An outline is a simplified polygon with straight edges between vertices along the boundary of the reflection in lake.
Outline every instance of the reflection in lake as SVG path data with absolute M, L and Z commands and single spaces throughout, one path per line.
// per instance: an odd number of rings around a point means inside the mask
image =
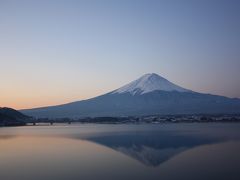
M 240 179 L 240 173 L 237 168 L 240 166 L 240 158 L 238 154 L 240 149 L 240 124 L 216 124 L 177 124 L 155 125 L 84 125 L 62 126 L 34 127 L 0 128 L 0 179 L 6 180 L 25 179 L 61 179 L 150 179 L 236 179 Z
M 175 133 L 161 132 L 155 131 L 157 132 L 149 132 L 135 133 L 127 132 L 129 133 L 119 134 L 115 135 L 114 133 L 106 135 L 99 135 L 95 137 L 88 138 L 88 140 L 111 148 L 115 150 L 123 153 L 133 158 L 138 160 L 146 165 L 151 166 L 157 166 L 171 158 L 175 155 L 180 153 L 188 149 L 198 146 L 208 144 L 217 143 L 223 141 L 224 139 L 213 137 L 204 137 L 196 135 L 188 136 Z

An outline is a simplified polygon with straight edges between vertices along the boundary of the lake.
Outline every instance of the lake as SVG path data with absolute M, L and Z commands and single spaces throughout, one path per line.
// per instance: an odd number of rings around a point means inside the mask
M 166 180 L 187 179 L 236 180 L 240 180 L 240 124 L 236 123 L 190 123 L 188 124 L 181 123 L 177 124 L 147 124 L 135 125 L 131 124 L 113 125 L 86 124 L 44 126 L 36 126 L 14 127 L 0 128 L 0 180 L 73 180 L 77 179 L 90 180 L 101 179 L 108 180 L 131 180 L 135 179 L 144 180 L 157 180 L 162 179 Z

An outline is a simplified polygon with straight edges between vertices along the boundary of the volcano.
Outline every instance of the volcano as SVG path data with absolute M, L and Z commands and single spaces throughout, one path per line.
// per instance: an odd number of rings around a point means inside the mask
M 179 86 L 160 76 L 154 73 L 146 74 L 134 81 L 120 88 L 100 96 L 92 98 L 87 100 L 83 100 L 61 105 L 23 110 L 20 111 L 30 116 L 41 118 L 63 118 L 65 117 L 72 118 L 116 116 L 131 116 L 154 115 L 161 115 L 192 114 L 231 114 L 240 113 L 240 99 L 208 94 L 199 93 Z

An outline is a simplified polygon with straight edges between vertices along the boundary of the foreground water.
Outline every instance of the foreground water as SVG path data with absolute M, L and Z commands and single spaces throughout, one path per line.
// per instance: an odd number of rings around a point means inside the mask
M 139 179 L 140 180 L 157 180 L 162 179 L 166 180 L 185 179 L 213 179 L 240 180 L 240 124 L 223 124 L 207 123 L 205 124 L 171 124 L 149 125 L 94 125 L 48 126 L 31 126 L 0 129 L 0 180 L 72 180 L 84 179 L 125 180 Z

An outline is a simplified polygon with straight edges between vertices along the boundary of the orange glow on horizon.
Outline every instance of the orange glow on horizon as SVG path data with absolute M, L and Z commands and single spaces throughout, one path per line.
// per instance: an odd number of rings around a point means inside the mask
M 74 96 L 66 98 L 62 96 L 63 97 L 52 97 L 48 96 L 44 97 L 45 96 L 33 97 L 18 97 L 18 96 L 0 97 L 0 107 L 6 107 L 13 108 L 17 110 L 25 109 L 29 109 L 41 107 L 51 106 L 64 104 L 76 101 L 78 101 L 88 99 L 96 96 L 98 95 L 90 94 L 84 94 L 86 95 L 78 96 L 74 97 Z

